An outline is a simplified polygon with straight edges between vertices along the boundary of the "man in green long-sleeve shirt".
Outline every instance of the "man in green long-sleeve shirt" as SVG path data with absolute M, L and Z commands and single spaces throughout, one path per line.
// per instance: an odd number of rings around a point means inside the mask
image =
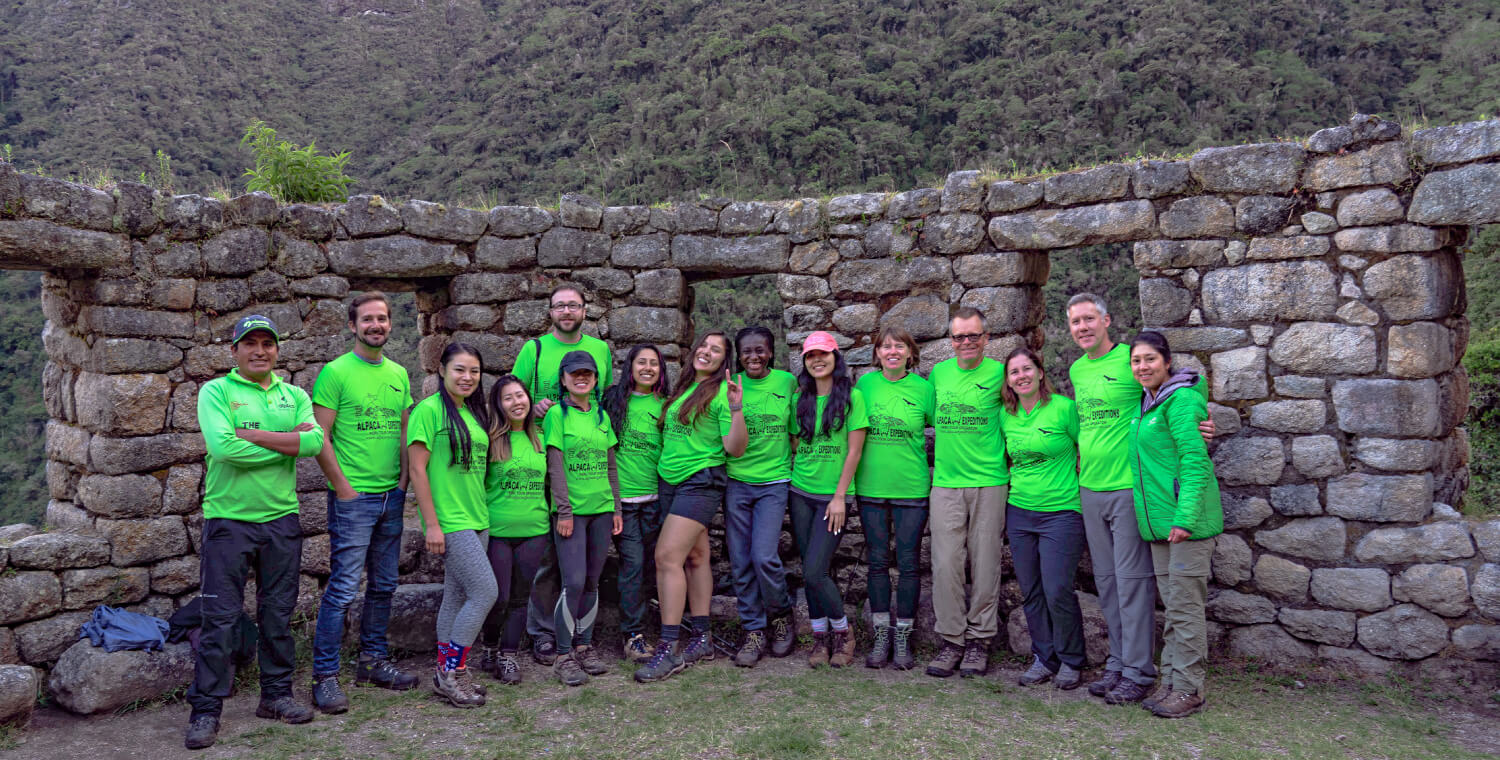
M 248 574 L 253 568 L 259 589 L 257 612 L 261 696 L 256 715 L 298 724 L 312 720 L 313 712 L 291 696 L 295 647 L 288 627 L 297 596 L 302 544 L 296 489 L 295 458 L 315 456 L 322 448 L 324 435 L 316 425 L 307 393 L 274 375 L 280 338 L 271 320 L 254 314 L 237 321 L 232 336 L 231 351 L 237 365 L 227 376 L 205 383 L 198 395 L 198 421 L 206 444 L 204 512 L 200 559 L 202 621 L 194 679 L 186 696 L 192 710 L 184 744 L 188 749 L 200 749 L 214 744 L 224 697 L 229 695 L 234 675 L 230 656 Z

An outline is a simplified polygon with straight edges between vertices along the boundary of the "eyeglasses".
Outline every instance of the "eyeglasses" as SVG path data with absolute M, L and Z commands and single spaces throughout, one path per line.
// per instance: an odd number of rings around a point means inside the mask
M 959 345 L 969 343 L 977 343 L 982 341 L 987 335 L 983 333 L 975 334 L 955 334 L 950 336 L 953 343 Z
M 581 311 L 584 309 L 584 305 L 578 302 L 564 302 L 562 303 L 555 303 L 550 306 L 553 311 Z

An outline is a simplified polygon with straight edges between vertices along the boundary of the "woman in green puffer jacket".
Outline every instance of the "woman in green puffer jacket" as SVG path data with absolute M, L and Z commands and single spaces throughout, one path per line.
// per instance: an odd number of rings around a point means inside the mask
M 1203 709 L 1203 685 L 1208 647 L 1205 608 L 1214 537 L 1224 530 L 1219 488 L 1199 423 L 1207 418 L 1206 397 L 1194 388 L 1203 380 L 1192 370 L 1171 370 L 1171 349 L 1162 333 L 1145 331 L 1131 342 L 1131 371 L 1144 390 L 1139 414 L 1132 422 L 1129 441 L 1135 506 L 1139 530 L 1151 547 L 1158 591 L 1165 608 L 1160 690 L 1142 704 L 1160 718 L 1179 718 Z

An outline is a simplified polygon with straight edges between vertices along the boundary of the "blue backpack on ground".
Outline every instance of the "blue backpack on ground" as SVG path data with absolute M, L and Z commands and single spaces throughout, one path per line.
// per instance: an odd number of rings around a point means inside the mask
M 151 616 L 104 605 L 95 609 L 89 621 L 80 628 L 80 638 L 87 637 L 94 646 L 103 648 L 108 652 L 127 650 L 158 650 L 163 647 L 169 627 L 167 621 Z

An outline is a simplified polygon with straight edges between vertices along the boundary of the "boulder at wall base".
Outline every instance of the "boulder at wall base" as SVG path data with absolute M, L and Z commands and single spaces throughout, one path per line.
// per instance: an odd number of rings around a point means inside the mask
M 158 651 L 131 650 L 108 652 L 85 639 L 73 644 L 62 656 L 52 670 L 47 683 L 49 691 L 60 706 L 74 713 L 87 715 L 109 712 L 136 701 L 152 699 L 189 683 L 194 675 L 195 656 L 188 642 L 167 645 Z
M 41 680 L 41 673 L 38 669 L 22 665 L 0 665 L 0 725 L 18 725 L 24 727 L 29 720 L 37 699 L 38 690 Z
M 436 651 L 436 621 L 443 591 L 443 583 L 400 584 L 393 593 L 390 619 L 388 629 L 388 643 L 391 648 L 410 652 L 425 653 Z M 346 610 L 345 624 L 346 640 L 357 645 L 364 595 L 361 591 Z
M 1106 662 L 1109 652 L 1107 626 L 1097 596 L 1084 592 L 1077 592 L 1081 613 L 1087 661 L 1092 665 L 1101 665 Z M 1007 639 L 1012 652 L 1024 655 L 1031 654 L 1032 642 L 1024 611 L 1019 605 L 1009 611 L 1005 624 Z

